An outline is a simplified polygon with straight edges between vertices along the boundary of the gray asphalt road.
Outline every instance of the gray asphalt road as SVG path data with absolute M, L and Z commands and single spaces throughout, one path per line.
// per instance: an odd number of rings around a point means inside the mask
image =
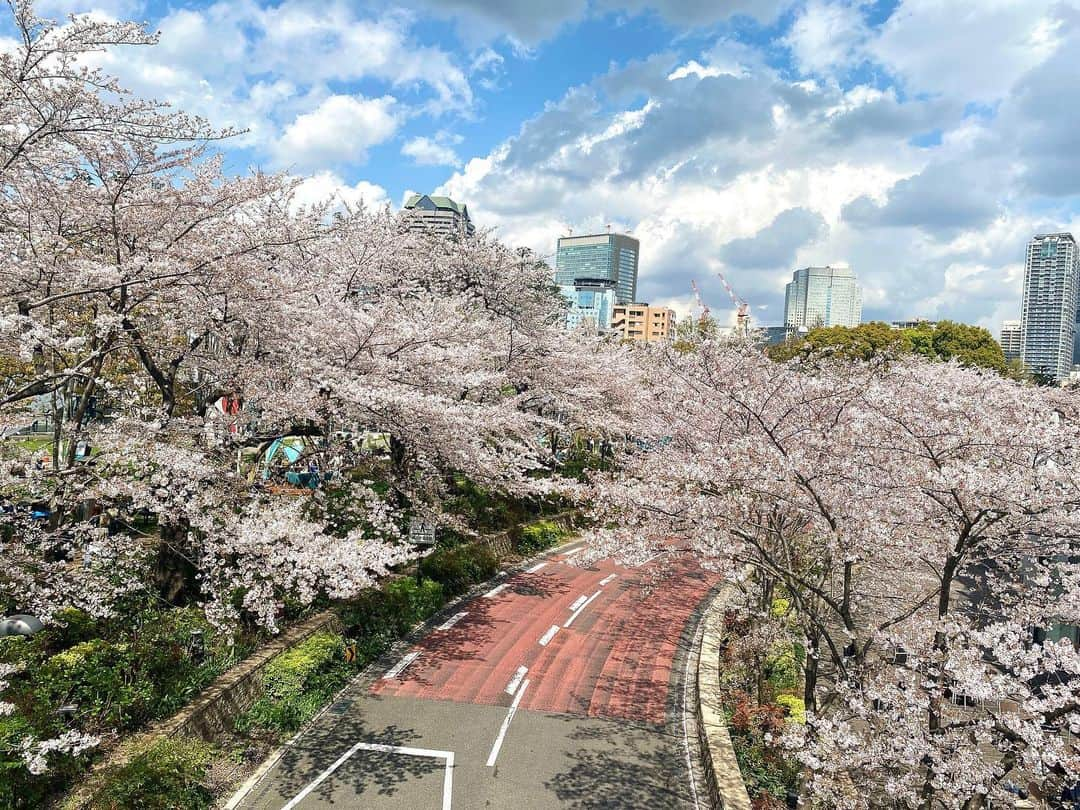
M 390 679 L 384 676 L 401 661 L 402 650 L 360 679 L 267 771 L 239 806 L 248 810 L 342 808 L 373 810 L 544 810 L 571 808 L 578 810 L 694 810 L 682 713 L 682 679 L 693 620 L 684 628 L 662 626 L 671 615 L 656 615 L 654 624 L 671 649 L 648 645 L 641 633 L 641 605 L 626 600 L 639 591 L 627 589 L 639 571 L 611 568 L 582 570 L 553 564 L 543 570 L 547 575 L 587 580 L 588 588 L 548 589 L 513 587 L 454 609 L 471 612 L 452 631 L 434 632 L 415 646 L 423 653 Z M 538 642 L 537 612 L 552 609 L 569 618 L 575 594 L 595 587 L 612 591 L 582 608 L 593 613 L 563 628 L 550 643 Z M 615 702 L 564 699 L 570 692 L 603 695 L 605 687 L 626 695 L 660 695 L 663 722 L 634 720 L 634 706 Z M 646 669 L 620 669 L 626 662 L 627 634 L 632 650 L 645 656 Z M 636 680 L 613 683 L 600 675 L 605 662 L 617 672 L 637 672 Z M 449 698 L 457 693 L 467 674 L 477 685 L 476 698 Z M 527 652 L 528 673 L 510 684 L 506 681 Z

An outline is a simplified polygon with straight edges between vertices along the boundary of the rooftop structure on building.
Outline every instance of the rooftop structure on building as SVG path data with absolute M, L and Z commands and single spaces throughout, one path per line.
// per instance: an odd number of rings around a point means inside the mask
M 614 283 L 617 303 L 622 304 L 632 303 L 636 298 L 640 245 L 638 240 L 628 235 L 608 232 L 599 234 L 563 237 L 559 239 L 556 256 L 556 284 L 562 286 L 574 285 L 584 281 L 610 281 Z
M 1021 319 L 1021 360 L 1029 371 L 1059 380 L 1066 379 L 1072 370 L 1078 311 L 1080 303 L 1080 254 L 1075 240 L 1071 233 L 1036 234 L 1027 246 Z
M 854 273 L 849 267 L 808 267 L 794 271 L 792 281 L 787 284 L 785 299 L 785 326 L 806 327 L 857 326 L 861 321 L 861 291 Z
M 404 210 L 409 230 L 422 230 L 445 235 L 462 237 L 471 236 L 476 232 L 470 217 L 467 206 L 456 202 L 449 197 L 420 194 L 413 194 L 405 201 Z
M 911 320 L 893 321 L 889 322 L 892 329 L 899 330 L 925 328 L 934 329 L 937 325 L 937 321 L 921 318 Z
M 612 331 L 626 340 L 641 342 L 657 342 L 671 339 L 674 335 L 676 316 L 674 311 L 665 307 L 653 307 L 646 303 L 631 303 L 629 304 L 618 304 L 614 307 L 611 324 Z

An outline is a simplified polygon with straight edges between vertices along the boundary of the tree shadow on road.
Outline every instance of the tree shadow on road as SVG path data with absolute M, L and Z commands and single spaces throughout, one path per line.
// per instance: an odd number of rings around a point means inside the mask
M 390 724 L 378 729 L 368 729 L 353 716 L 347 724 L 339 722 L 334 712 L 329 712 L 305 736 L 301 744 L 289 749 L 267 777 L 264 789 L 244 803 L 245 808 L 279 808 L 302 791 L 358 742 L 399 747 L 417 746 L 422 736 L 412 729 Z M 329 777 L 317 786 L 308 796 L 326 803 L 352 808 L 365 806 L 359 796 L 376 794 L 386 796 L 395 794 L 404 783 L 445 768 L 445 763 L 440 759 L 366 750 L 356 752 Z M 340 801 L 343 793 L 351 797 L 345 801 Z
M 566 751 L 575 763 L 570 769 L 555 776 L 544 785 L 560 799 L 560 806 L 580 810 L 637 810 L 644 808 L 663 810 L 691 807 L 687 793 L 685 760 L 675 738 L 665 736 L 654 727 L 612 723 L 608 725 L 579 729 L 569 736 L 570 740 L 581 743 L 581 747 Z

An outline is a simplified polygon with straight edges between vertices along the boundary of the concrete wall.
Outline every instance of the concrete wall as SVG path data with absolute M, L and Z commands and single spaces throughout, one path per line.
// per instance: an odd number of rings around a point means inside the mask
M 751 810 L 750 800 L 739 769 L 722 709 L 719 671 L 724 634 L 724 612 L 733 592 L 732 586 L 726 586 L 713 599 L 702 618 L 703 629 L 698 658 L 697 675 L 698 698 L 697 723 L 708 786 L 715 807 L 725 810 Z

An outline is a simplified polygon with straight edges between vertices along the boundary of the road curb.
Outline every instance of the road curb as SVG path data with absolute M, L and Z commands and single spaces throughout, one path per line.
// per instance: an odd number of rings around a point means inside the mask
M 751 810 L 751 804 L 739 767 L 731 741 L 721 702 L 719 667 L 725 635 L 724 620 L 725 610 L 735 591 L 734 585 L 726 584 L 709 604 L 702 620 L 703 628 L 697 663 L 697 725 L 702 751 L 707 786 L 715 807 L 724 810 Z

